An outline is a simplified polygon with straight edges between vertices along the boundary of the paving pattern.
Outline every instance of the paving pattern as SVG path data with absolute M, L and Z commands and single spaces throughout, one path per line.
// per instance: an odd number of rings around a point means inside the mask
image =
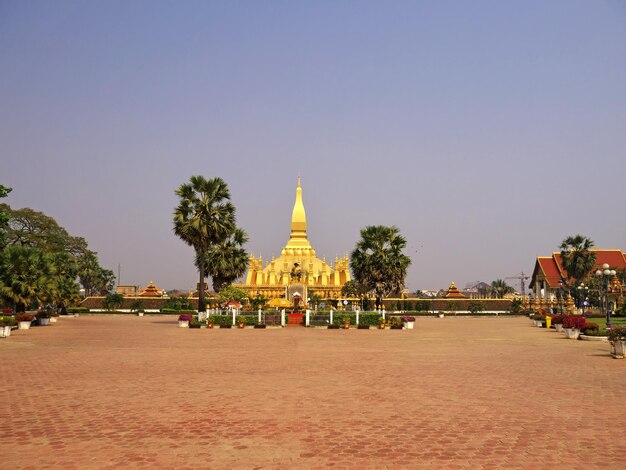
M 288 469 L 297 468 L 432 468 L 487 469 L 497 468 L 552 469 L 626 469 L 626 360 L 612 360 L 606 343 L 566 340 L 557 332 L 532 327 L 526 318 L 418 318 L 414 330 L 328 330 L 293 327 L 282 329 L 179 329 L 174 318 L 162 316 L 86 316 L 60 319 L 57 325 L 16 332 L 0 342 L 0 469 L 212 468 Z

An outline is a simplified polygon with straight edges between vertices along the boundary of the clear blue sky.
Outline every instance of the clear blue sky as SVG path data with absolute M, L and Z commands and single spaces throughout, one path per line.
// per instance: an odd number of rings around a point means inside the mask
M 532 269 L 536 255 L 550 254 L 566 236 L 582 232 L 603 248 L 626 248 L 626 2 L 620 1 L 308 1 L 182 1 L 0 1 L 0 183 L 15 188 L 6 201 L 14 207 L 30 207 L 52 216 L 73 234 L 85 237 L 108 269 L 122 265 L 122 284 L 145 284 L 151 280 L 166 288 L 190 288 L 196 281 L 191 250 L 172 234 L 171 214 L 177 202 L 173 191 L 193 174 L 223 177 L 230 186 L 240 225 L 250 234 L 249 251 L 267 258 L 278 255 L 288 236 L 297 175 L 301 174 L 311 242 L 319 254 L 331 259 L 352 249 L 364 225 L 395 224 L 408 239 L 407 253 L 414 259 L 407 279 L 409 288 L 436 289 L 475 280 L 489 281 Z

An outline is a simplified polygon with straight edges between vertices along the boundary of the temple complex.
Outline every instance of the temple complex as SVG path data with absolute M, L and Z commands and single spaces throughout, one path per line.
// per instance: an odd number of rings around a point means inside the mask
M 446 292 L 445 298 L 458 298 L 462 299 L 465 298 L 465 295 L 459 291 L 457 287 L 454 282 L 452 282 L 448 289 L 447 294 Z
M 285 297 L 291 300 L 293 296 L 300 296 L 304 304 L 309 296 L 314 294 L 327 299 L 336 299 L 341 297 L 341 288 L 350 279 L 349 260 L 347 255 L 340 259 L 336 257 L 333 264 L 327 263 L 325 258 L 318 258 L 307 237 L 307 225 L 305 209 L 303 204 L 301 183 L 298 177 L 295 202 L 292 213 L 290 237 L 278 258 L 272 257 L 269 262 L 264 263 L 262 257 L 250 257 L 249 269 L 245 278 L 245 284 L 236 286 L 248 291 L 250 298 L 259 294 L 267 298 Z

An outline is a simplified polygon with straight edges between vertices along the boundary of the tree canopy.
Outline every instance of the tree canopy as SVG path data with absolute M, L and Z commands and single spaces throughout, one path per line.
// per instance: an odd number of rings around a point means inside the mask
M 197 175 L 191 177 L 189 183 L 182 184 L 175 192 L 179 199 L 179 204 L 175 209 L 173 217 L 174 233 L 195 250 L 195 262 L 199 275 L 199 285 L 203 287 L 205 277 L 212 275 L 218 287 L 222 288 L 240 269 L 240 265 L 233 265 L 235 261 L 221 259 L 221 255 L 216 251 L 221 247 L 232 252 L 236 259 L 240 259 L 242 245 L 248 239 L 244 232 L 236 228 L 235 208 L 230 201 L 230 192 L 225 182 L 219 177 L 208 179 Z M 199 291 L 198 311 L 206 310 L 205 293 L 202 287 Z M 245 271 L 246 264 L 241 272 Z
M 506 283 L 503 279 L 497 279 L 492 282 L 490 288 L 491 294 L 496 298 L 503 298 L 505 295 L 514 293 L 515 289 L 511 286 Z
M 595 245 L 592 240 L 584 236 L 579 234 L 565 238 L 559 247 L 561 251 L 561 257 L 563 266 L 570 278 L 562 280 L 569 285 L 572 279 L 576 286 L 586 278 L 595 266 L 596 254 L 589 250 Z
M 398 227 L 376 226 L 368 226 L 360 231 L 361 237 L 351 255 L 350 264 L 354 279 L 362 292 L 373 292 L 376 298 L 376 308 L 382 308 L 382 298 L 394 293 L 400 294 L 405 286 L 404 282 L 411 259 L 401 252 L 406 246 L 406 240 L 400 233 Z

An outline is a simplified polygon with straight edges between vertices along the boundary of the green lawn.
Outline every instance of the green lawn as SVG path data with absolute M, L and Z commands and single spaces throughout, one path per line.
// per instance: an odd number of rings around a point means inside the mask
M 626 317 L 617 317 L 611 316 L 611 322 L 613 326 L 626 326 Z M 598 324 L 601 329 L 606 327 L 606 318 L 591 318 L 587 321 Z

